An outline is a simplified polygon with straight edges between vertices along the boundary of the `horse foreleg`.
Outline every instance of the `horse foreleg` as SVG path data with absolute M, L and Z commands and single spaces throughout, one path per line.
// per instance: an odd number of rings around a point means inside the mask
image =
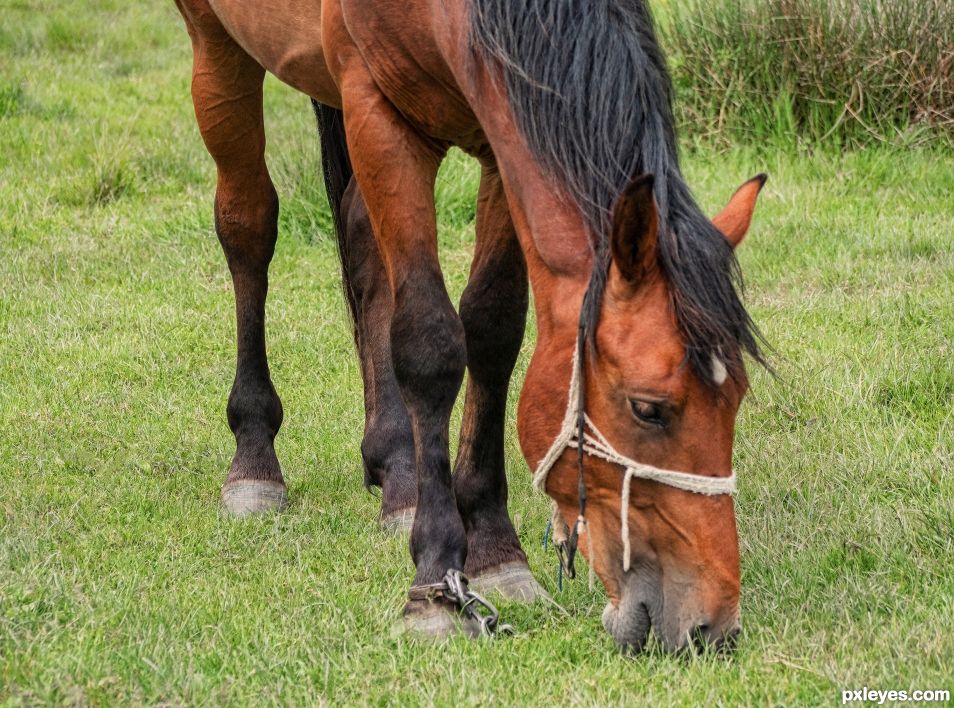
M 531 600 L 546 594 L 530 573 L 526 559 L 507 511 L 507 485 L 504 454 L 504 429 L 509 383 L 524 335 L 528 302 L 528 285 L 526 263 L 518 242 L 499 175 L 494 164 L 488 161 L 484 165 L 479 190 L 476 229 L 476 247 L 468 284 L 461 299 L 460 312 L 466 335 L 468 369 L 469 373 L 454 481 L 456 499 L 468 536 L 467 572 L 476 588 L 483 591 L 498 590 L 507 598 Z
M 444 147 L 420 135 L 394 108 L 380 92 L 365 68 L 355 63 L 338 79 L 342 89 L 347 139 L 357 181 L 366 205 L 393 295 L 393 313 L 390 326 L 391 355 L 395 376 L 410 416 L 416 456 L 418 499 L 410 546 L 416 568 L 414 586 L 440 583 L 449 569 L 464 569 L 467 547 L 466 536 L 453 494 L 448 445 L 449 418 L 463 378 L 466 356 L 463 327 L 448 296 L 438 260 L 434 184 Z M 455 606 L 443 598 L 409 600 L 405 606 L 405 622 L 412 631 L 441 635 L 455 631 Z
M 194 52 L 192 93 L 198 125 L 205 143 L 216 164 L 215 227 L 230 270 L 234 288 L 237 324 L 237 361 L 235 378 L 227 406 L 228 421 L 236 440 L 236 451 L 222 491 L 223 503 L 228 511 L 238 515 L 284 507 L 287 492 L 273 444 L 283 418 L 282 406 L 270 379 L 265 342 L 265 304 L 268 285 L 267 273 L 277 237 L 278 200 L 264 161 L 265 141 L 262 108 L 264 70 L 207 17 L 203 27 L 189 26 Z
M 414 443 L 409 416 L 395 377 L 391 354 L 390 330 L 393 310 L 393 298 L 385 269 L 375 241 L 367 210 L 356 183 L 352 178 L 342 202 L 342 218 L 345 227 L 340 251 L 346 291 L 354 322 L 356 344 L 360 360 L 364 387 L 365 427 L 361 448 L 366 484 L 382 487 L 380 522 L 384 529 L 410 532 L 417 499 Z

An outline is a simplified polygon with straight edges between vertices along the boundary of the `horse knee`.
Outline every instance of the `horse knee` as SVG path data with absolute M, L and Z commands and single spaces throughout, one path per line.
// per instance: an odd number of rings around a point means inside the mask
M 253 269 L 268 265 L 271 260 L 277 239 L 277 228 L 279 205 L 277 193 L 266 173 L 258 186 L 251 186 L 247 183 L 238 189 L 227 187 L 221 179 L 216 194 L 214 215 L 216 233 L 225 252 L 231 268 L 246 266 Z
M 413 468 L 414 460 L 414 442 L 408 425 L 399 423 L 406 421 L 406 416 L 391 416 L 386 412 L 381 416 L 377 416 L 368 422 L 361 445 L 361 451 L 366 486 L 382 486 L 389 473 L 395 468 Z
M 472 376 L 487 384 L 501 384 L 509 382 L 524 336 L 528 303 L 528 298 L 525 272 L 513 267 L 502 266 L 494 271 L 474 274 L 461 299 L 460 315 L 466 335 L 467 363 Z
M 464 327 L 449 300 L 439 273 L 409 277 L 394 293 L 394 313 L 391 325 L 391 339 L 392 357 L 396 377 L 409 406 L 420 412 L 448 414 L 457 396 L 467 361 Z

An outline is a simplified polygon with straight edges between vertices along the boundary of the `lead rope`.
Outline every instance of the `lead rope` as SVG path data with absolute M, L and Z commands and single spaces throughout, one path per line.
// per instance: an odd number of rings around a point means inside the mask
M 565 545 L 566 549 L 567 563 L 571 572 L 571 580 L 575 575 L 574 561 L 578 547 L 580 534 L 586 532 L 588 544 L 590 537 L 585 516 L 587 500 L 584 472 L 584 458 L 585 450 L 581 447 L 577 447 L 578 479 L 578 493 L 579 513 L 570 535 Z M 578 377 L 578 382 L 576 393 L 577 402 L 575 420 L 578 439 L 585 434 L 585 385 L 579 382 L 582 377 Z M 573 367 L 582 369 L 585 358 L 585 327 L 581 321 L 578 329 L 578 333 L 575 356 L 577 364 Z M 592 587 L 592 554 L 588 566 L 589 583 Z M 588 547 L 588 554 L 591 549 L 591 543 Z
M 573 541 L 574 555 L 580 533 L 585 533 L 587 545 L 587 568 L 588 590 L 593 591 L 595 583 L 593 565 L 593 552 L 592 539 L 585 516 L 587 499 L 584 474 L 584 458 L 585 450 L 580 445 L 577 449 L 579 514 L 575 528 L 576 537 Z M 585 385 L 579 384 L 577 394 L 577 437 L 581 439 L 585 432 L 586 419 L 585 408 Z M 576 356 L 578 365 L 581 371 L 585 362 L 585 326 L 581 320 L 578 329 Z
M 584 474 L 584 455 L 589 454 L 619 465 L 625 468 L 620 503 L 621 538 L 623 548 L 623 571 L 629 571 L 631 550 L 628 517 L 631 483 L 633 478 L 646 479 L 687 491 L 710 496 L 719 495 L 734 495 L 736 491 L 736 474 L 734 469 L 729 477 L 713 477 L 659 468 L 632 460 L 617 452 L 585 412 L 585 387 L 582 383 L 585 335 L 581 324 L 573 354 L 567 408 L 560 431 L 550 448 L 535 470 L 532 485 L 543 492 L 549 472 L 568 447 L 577 448 L 578 476 L 578 489 L 580 512 L 571 532 L 562 542 L 558 541 L 558 528 L 564 534 L 566 527 L 554 501 L 552 523 L 555 544 L 561 557 L 561 567 L 571 579 L 575 576 L 574 561 L 580 532 L 587 534 L 590 584 L 592 588 L 592 542 L 585 517 L 586 497 Z
M 551 513 L 544 539 L 544 551 L 547 547 L 548 539 L 552 535 L 552 540 L 556 548 L 565 547 L 569 539 L 569 531 L 564 521 L 556 501 L 551 499 Z M 595 572 L 593 566 L 593 548 L 592 539 L 586 520 L 578 518 L 578 523 L 581 527 L 578 532 L 586 535 L 588 562 L 588 589 L 592 591 L 595 587 Z M 562 591 L 562 578 L 564 570 L 562 559 L 558 571 L 558 586 Z
M 567 448 L 572 444 L 575 435 L 580 440 L 585 434 L 586 419 L 585 412 L 585 387 L 580 384 L 581 378 L 578 374 L 585 356 L 585 325 L 581 322 L 578 329 L 578 335 L 572 358 L 572 369 L 567 408 L 559 435 L 537 469 L 544 467 L 548 471 Z M 580 534 L 585 533 L 587 538 L 587 552 L 592 560 L 592 542 L 585 516 L 587 499 L 585 483 L 584 448 L 578 446 L 578 492 L 579 514 L 569 534 L 555 503 L 549 526 L 553 530 L 554 542 L 559 558 L 559 583 L 562 590 L 562 577 L 564 573 L 571 579 L 575 578 L 575 560 Z M 591 590 L 594 586 L 592 561 L 588 565 L 588 584 Z M 535 475 L 534 484 L 540 487 Z

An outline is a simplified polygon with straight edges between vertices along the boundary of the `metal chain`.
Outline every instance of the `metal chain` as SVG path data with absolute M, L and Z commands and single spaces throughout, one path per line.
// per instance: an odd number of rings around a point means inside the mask
M 445 582 L 448 588 L 448 599 L 457 603 L 464 614 L 478 622 L 482 635 L 490 637 L 498 633 L 513 634 L 513 629 L 509 624 L 499 624 L 499 613 L 495 606 L 479 594 L 469 590 L 467 577 L 459 570 L 450 569 L 445 576 Z
M 413 587 L 409 593 L 410 600 L 433 600 L 443 597 L 457 605 L 463 615 L 477 622 L 482 636 L 492 637 L 498 634 L 514 634 L 513 626 L 499 623 L 499 613 L 495 606 L 479 594 L 470 590 L 468 586 L 468 579 L 460 570 L 450 569 L 446 573 L 442 582 Z

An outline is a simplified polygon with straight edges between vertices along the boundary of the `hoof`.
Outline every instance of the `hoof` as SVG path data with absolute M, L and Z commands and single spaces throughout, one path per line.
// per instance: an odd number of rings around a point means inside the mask
M 380 528 L 384 531 L 398 535 L 411 532 L 413 526 L 415 515 L 415 507 L 410 507 L 393 512 L 380 518 L 379 524 Z
M 508 600 L 531 603 L 541 599 L 549 599 L 549 595 L 546 591 L 535 579 L 524 562 L 515 561 L 484 570 L 478 575 L 471 578 L 470 585 L 475 591 L 487 595 L 495 591 Z
M 480 636 L 480 626 L 476 621 L 466 617 L 462 617 L 453 606 L 438 602 L 426 601 L 411 601 L 406 604 L 403 619 L 405 632 L 416 638 L 440 642 L 458 635 L 462 635 L 469 638 L 475 638 Z
M 223 486 L 221 494 L 222 503 L 225 510 L 230 516 L 239 517 L 273 511 L 283 511 L 287 505 L 287 492 L 284 482 L 260 480 L 249 480 L 245 479 L 228 483 Z

